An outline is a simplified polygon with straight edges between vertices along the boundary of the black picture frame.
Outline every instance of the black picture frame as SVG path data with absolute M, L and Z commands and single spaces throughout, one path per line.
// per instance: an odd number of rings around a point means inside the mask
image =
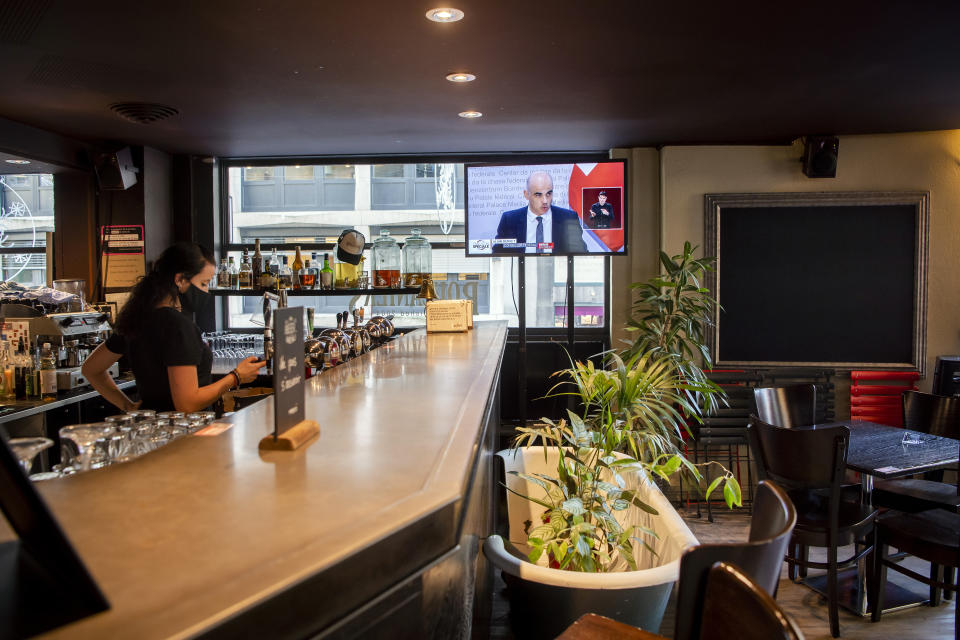
M 814 367 L 844 369 L 918 370 L 924 376 L 926 365 L 926 345 L 930 193 L 925 191 L 896 192 L 725 193 L 704 195 L 704 254 L 717 256 L 716 270 L 708 274 L 706 284 L 719 302 L 706 336 L 716 368 Z M 825 341 L 833 347 L 817 349 Z M 761 346 L 752 350 L 750 340 Z

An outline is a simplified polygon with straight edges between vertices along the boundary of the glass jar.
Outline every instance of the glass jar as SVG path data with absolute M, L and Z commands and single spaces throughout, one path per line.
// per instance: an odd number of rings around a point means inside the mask
M 400 284 L 401 260 L 401 249 L 395 239 L 391 237 L 388 230 L 382 229 L 378 239 L 374 241 L 372 249 L 373 261 L 373 288 L 398 288 Z
M 431 246 L 428 240 L 421 235 L 421 229 L 414 228 L 411 235 L 405 239 L 402 254 L 403 283 L 407 287 L 421 287 L 424 277 L 429 278 L 432 272 L 432 259 Z

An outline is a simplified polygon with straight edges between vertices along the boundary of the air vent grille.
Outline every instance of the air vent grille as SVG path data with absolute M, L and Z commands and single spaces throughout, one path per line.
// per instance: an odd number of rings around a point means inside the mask
M 178 114 L 179 112 L 176 108 L 166 105 L 150 103 L 139 103 L 129 102 L 127 103 L 117 103 L 110 105 L 110 109 L 122 118 L 128 121 L 138 124 L 151 124 L 168 118 Z
M 32 37 L 51 4 L 51 0 L 8 0 L 0 4 L 0 41 L 12 44 L 26 44 Z

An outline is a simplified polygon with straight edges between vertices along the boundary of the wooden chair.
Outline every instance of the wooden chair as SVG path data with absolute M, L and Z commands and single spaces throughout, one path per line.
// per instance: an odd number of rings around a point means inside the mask
M 955 569 L 960 568 L 960 514 L 942 508 L 913 514 L 895 514 L 879 519 L 877 523 L 877 545 L 870 587 L 873 610 L 871 619 L 874 623 L 881 619 L 887 567 L 930 586 L 930 605 L 935 606 L 940 604 L 939 594 L 941 589 L 957 592 L 959 586 L 952 578 Z M 889 546 L 931 562 L 931 569 L 929 578 L 904 567 L 891 560 L 887 553 Z M 960 597 L 955 597 L 955 640 L 960 639 Z
M 714 565 L 709 574 L 705 605 L 702 618 L 710 623 L 701 626 L 699 640 L 728 640 L 733 637 L 742 640 L 802 640 L 803 636 L 796 624 L 779 607 L 772 597 L 733 565 L 721 562 Z
M 773 426 L 752 415 L 748 430 L 761 476 L 772 479 L 786 488 L 797 510 L 797 524 L 794 530 L 792 544 L 804 549 L 810 546 L 827 548 L 827 563 L 813 562 L 806 558 L 788 555 L 787 560 L 800 566 L 827 570 L 827 590 L 831 635 L 839 638 L 838 593 L 838 570 L 853 565 L 864 556 L 873 552 L 872 533 L 877 510 L 863 504 L 844 500 L 841 482 L 844 475 L 850 432 L 846 426 L 791 429 Z M 856 544 L 852 557 L 842 560 L 837 559 L 839 546 Z
M 701 617 L 690 613 L 703 610 L 709 574 L 714 564 L 721 561 L 735 564 L 757 584 L 759 588 L 772 596 L 776 594 L 782 564 L 797 518 L 796 510 L 786 492 L 772 482 L 762 480 L 757 489 L 748 542 L 700 545 L 686 550 L 681 558 L 674 636 L 676 640 L 693 640 L 701 634 Z
M 790 428 L 813 425 L 816 421 L 816 386 L 812 384 L 801 384 L 792 386 L 754 388 L 754 394 L 758 417 L 769 424 Z
M 768 593 L 732 564 L 717 562 L 708 572 L 705 604 L 701 610 L 692 611 L 687 614 L 710 623 L 700 625 L 699 640 L 729 640 L 734 637 L 740 640 L 803 640 L 803 636 L 796 624 L 782 611 Z M 644 631 L 595 614 L 585 614 L 559 636 L 557 640 L 669 640 L 663 636 Z
M 941 508 L 960 512 L 960 485 L 941 483 L 943 472 L 932 472 L 923 479 L 907 478 L 875 481 L 872 499 L 875 505 L 903 512 L 913 513 Z M 913 391 L 903 393 L 904 426 L 909 429 L 944 437 L 960 439 L 960 398 L 934 395 Z
M 763 387 L 753 388 L 758 417 L 768 424 L 788 428 L 813 425 L 816 421 L 816 384 L 797 384 L 778 387 Z M 807 549 L 799 547 L 791 549 L 790 555 L 794 557 L 807 558 Z M 788 573 L 791 580 L 796 580 L 798 576 L 798 566 L 790 561 Z M 799 570 L 799 577 L 806 577 L 806 570 Z M 859 485 L 854 489 L 859 492 Z

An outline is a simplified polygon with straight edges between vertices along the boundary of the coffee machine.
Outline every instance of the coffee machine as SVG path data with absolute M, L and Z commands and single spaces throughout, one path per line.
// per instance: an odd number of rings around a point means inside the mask
M 69 390 L 88 385 L 80 370 L 84 360 L 99 344 L 105 340 L 111 330 L 107 314 L 95 310 L 71 312 L 58 312 L 24 317 L 11 308 L 20 305 L 3 305 L 4 316 L 0 319 L 4 327 L 11 328 L 14 335 L 25 333 L 30 347 L 41 346 L 46 342 L 50 343 L 57 361 L 57 378 L 58 390 Z M 119 377 L 119 367 L 115 362 L 108 371 L 112 377 Z

